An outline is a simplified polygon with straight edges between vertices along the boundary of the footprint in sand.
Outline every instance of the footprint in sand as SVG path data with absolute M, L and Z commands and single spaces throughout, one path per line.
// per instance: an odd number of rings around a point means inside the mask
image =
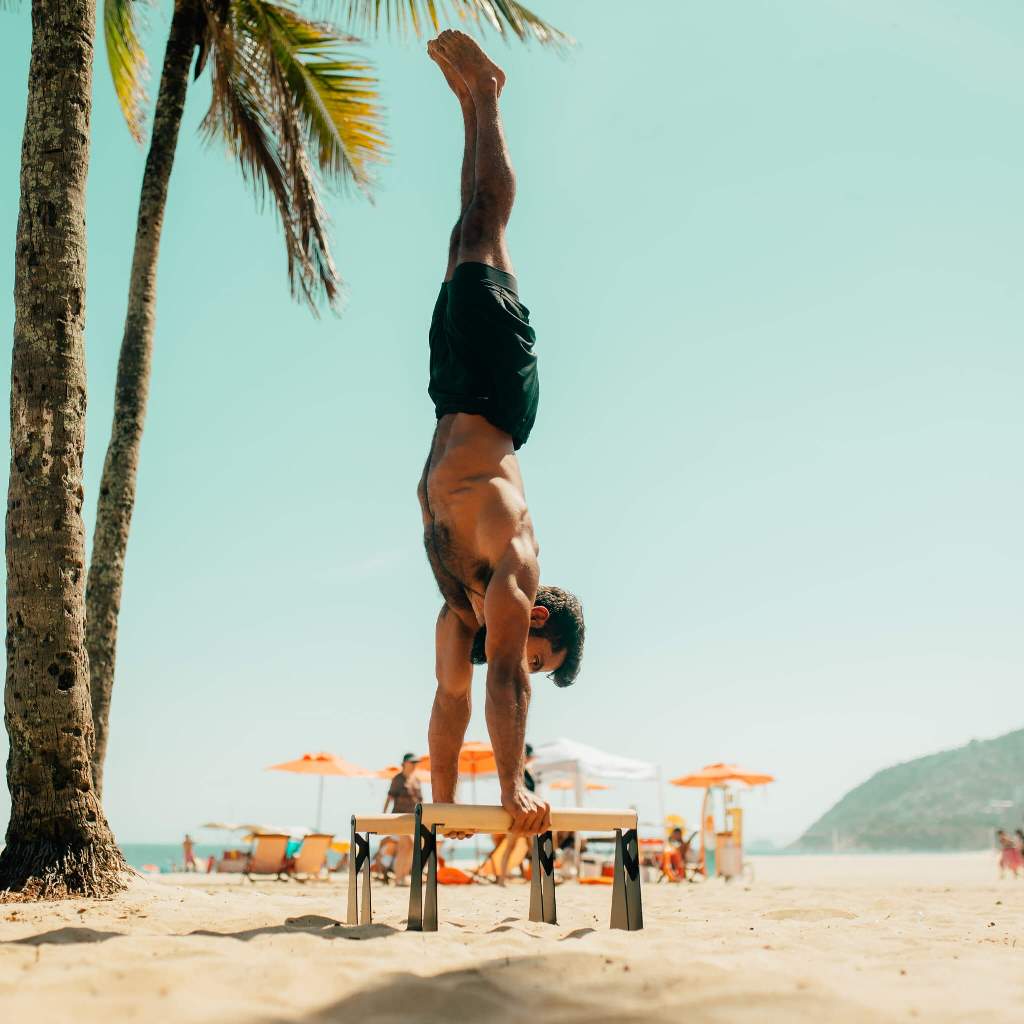
M 772 920 L 791 920 L 809 922 L 837 919 L 851 920 L 857 918 L 857 914 L 845 910 L 834 908 L 792 908 L 770 911 L 763 914 L 765 918 Z

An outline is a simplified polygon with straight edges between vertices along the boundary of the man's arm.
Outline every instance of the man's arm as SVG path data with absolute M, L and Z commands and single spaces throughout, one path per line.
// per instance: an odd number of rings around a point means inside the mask
M 502 806 L 512 815 L 514 833 L 535 834 L 550 829 L 550 807 L 527 790 L 524 784 L 524 753 L 527 716 L 531 693 L 529 674 L 525 661 L 525 647 L 529 633 L 531 612 L 539 581 L 539 572 L 535 556 L 525 542 L 515 537 L 496 566 L 485 596 L 487 675 L 485 712 L 500 782 Z
M 458 615 L 445 604 L 440 612 L 436 626 L 435 639 L 437 687 L 428 730 L 431 770 L 432 800 L 439 803 L 454 803 L 458 772 L 458 759 L 471 713 L 472 664 L 470 659 L 474 633 Z

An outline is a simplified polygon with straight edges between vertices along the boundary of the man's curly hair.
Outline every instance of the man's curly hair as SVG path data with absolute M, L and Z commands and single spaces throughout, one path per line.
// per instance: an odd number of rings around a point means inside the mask
M 550 641 L 553 653 L 567 651 L 563 663 L 549 677 L 560 687 L 567 687 L 575 681 L 580 669 L 584 647 L 585 631 L 583 608 L 578 598 L 570 592 L 557 587 L 539 586 L 535 604 L 546 608 L 549 613 L 548 621 L 539 629 L 530 629 L 531 635 L 545 638 Z M 486 627 L 482 627 L 475 635 L 470 660 L 475 664 L 485 664 Z

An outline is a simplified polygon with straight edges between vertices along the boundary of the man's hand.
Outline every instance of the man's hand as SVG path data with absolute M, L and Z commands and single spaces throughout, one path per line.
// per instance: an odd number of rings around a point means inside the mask
M 509 834 L 524 835 L 534 835 L 549 831 L 551 827 L 550 814 L 550 804 L 541 800 L 520 784 L 508 794 L 502 793 L 502 806 L 513 818 Z

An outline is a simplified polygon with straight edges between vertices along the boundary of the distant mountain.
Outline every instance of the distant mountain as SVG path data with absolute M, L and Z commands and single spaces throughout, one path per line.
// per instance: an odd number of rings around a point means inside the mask
M 1019 828 L 1024 820 L 1024 728 L 990 740 L 972 741 L 965 746 L 912 760 L 883 770 L 847 794 L 807 830 L 793 846 L 802 850 L 965 850 L 991 847 L 994 829 L 1001 827 Z

